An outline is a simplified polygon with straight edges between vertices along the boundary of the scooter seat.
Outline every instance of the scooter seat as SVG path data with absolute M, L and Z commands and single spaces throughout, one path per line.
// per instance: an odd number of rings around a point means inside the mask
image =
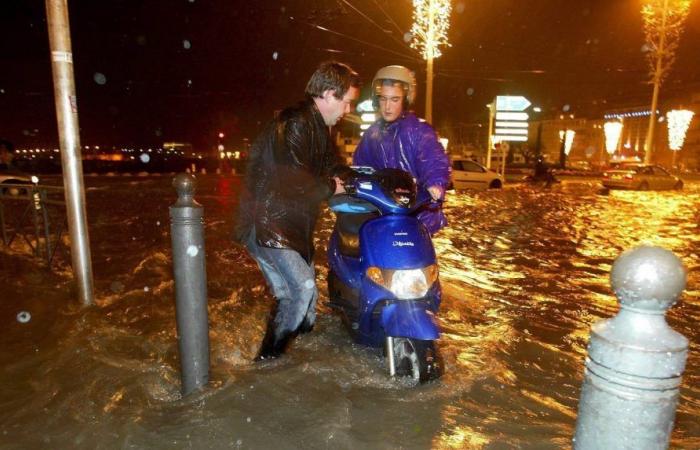
M 338 230 L 339 240 L 339 247 L 340 253 L 347 256 L 360 257 L 359 233 L 360 228 L 364 222 L 371 219 L 379 216 L 379 212 L 371 212 L 369 213 L 337 213 L 336 229 Z

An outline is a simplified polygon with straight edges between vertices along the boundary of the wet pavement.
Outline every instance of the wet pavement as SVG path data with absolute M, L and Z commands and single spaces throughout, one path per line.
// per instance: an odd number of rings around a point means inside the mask
M 236 177 L 202 176 L 195 198 L 205 206 L 211 352 L 211 384 L 205 391 L 182 400 L 180 396 L 168 211 L 176 196 L 168 177 L 86 177 L 97 306 L 81 309 L 71 286 L 65 249 L 59 250 L 56 268 L 50 273 L 18 243 L 0 253 L 1 311 L 0 364 L 0 448 L 197 448 L 470 449 L 567 448 L 572 438 L 589 328 L 596 321 L 614 315 L 618 307 L 608 284 L 612 262 L 623 251 L 643 243 L 663 246 L 679 255 L 689 270 L 688 290 L 667 316 L 672 327 L 690 339 L 691 344 L 671 448 L 700 449 L 700 272 L 700 183 L 690 181 L 682 192 L 614 192 L 602 196 L 594 179 L 566 180 L 550 189 L 513 184 L 502 190 L 450 194 L 445 208 L 451 225 L 435 238 L 444 298 L 439 320 L 443 333 L 439 346 L 447 371 L 439 382 L 410 389 L 388 378 L 379 353 L 354 345 L 339 320 L 326 305 L 324 247 L 333 222 L 327 211 L 319 224 L 317 268 L 321 293 L 317 329 L 295 341 L 288 355 L 279 360 L 252 365 L 272 299 L 257 268 L 241 248 L 230 242 L 231 221 L 241 180 Z M 16 317 L 22 310 L 31 314 L 25 324 Z

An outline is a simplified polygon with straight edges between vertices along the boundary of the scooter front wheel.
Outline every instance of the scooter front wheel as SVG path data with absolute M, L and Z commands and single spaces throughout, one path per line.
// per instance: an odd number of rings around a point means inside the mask
M 395 371 L 395 375 L 399 377 L 407 377 L 413 386 L 439 378 L 441 374 L 441 370 L 438 355 L 434 341 L 413 339 L 402 337 L 395 337 L 388 341 L 393 341 L 393 352 L 388 352 L 387 358 L 393 357 Z

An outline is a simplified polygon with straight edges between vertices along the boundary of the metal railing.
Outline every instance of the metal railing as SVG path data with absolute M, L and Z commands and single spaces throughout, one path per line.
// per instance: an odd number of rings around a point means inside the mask
M 52 263 L 55 255 L 62 242 L 61 237 L 66 228 L 66 207 L 63 187 L 23 183 L 1 183 L 0 188 L 0 229 L 3 245 L 10 248 L 15 241 L 22 241 L 27 244 L 35 256 L 44 259 L 49 268 Z

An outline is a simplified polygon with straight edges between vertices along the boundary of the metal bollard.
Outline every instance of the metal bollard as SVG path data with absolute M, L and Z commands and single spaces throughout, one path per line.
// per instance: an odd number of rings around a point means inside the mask
M 182 389 L 183 397 L 207 384 L 209 377 L 209 346 L 205 254 L 203 224 L 203 207 L 193 199 L 196 184 L 194 176 L 187 174 L 177 174 L 172 183 L 178 193 L 178 201 L 170 207 L 171 230 L 176 297 L 176 309 L 178 338 L 181 366 Z
M 666 322 L 665 313 L 678 299 L 685 287 L 687 275 L 682 263 L 672 252 L 658 247 L 642 246 L 622 253 L 614 263 L 611 274 L 611 284 L 620 304 L 620 312 L 611 319 L 601 321 L 593 325 L 590 339 L 573 445 L 575 450 L 612 449 L 664 449 L 668 447 L 679 396 L 679 388 L 687 357 L 688 339 L 671 329 Z

